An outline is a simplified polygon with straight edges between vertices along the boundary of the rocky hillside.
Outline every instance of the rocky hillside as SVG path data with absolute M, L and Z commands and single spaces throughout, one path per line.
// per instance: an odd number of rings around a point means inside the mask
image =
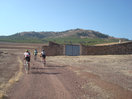
M 52 38 L 56 37 L 54 38 L 61 37 L 71 37 L 71 36 L 79 38 L 105 38 L 103 39 L 107 38 L 106 39 L 110 38 L 114 38 L 105 34 L 103 34 L 99 32 L 91 30 L 76 29 L 72 29 L 70 30 L 59 32 L 33 32 L 35 31 L 29 32 L 25 32 L 17 33 L 13 35 L 9 36 L 12 37 L 22 37 L 37 38 Z
M 120 38 L 111 37 L 111 36 L 95 31 L 91 30 L 77 29 L 73 29 L 69 30 L 60 32 L 37 32 L 33 31 L 29 32 L 23 32 L 17 33 L 13 35 L 8 36 L 4 36 L 0 37 L 0 41 L 16 42 L 25 42 L 40 43 L 44 43 L 50 41 L 56 41 L 58 43 L 71 42 L 78 43 L 86 41 L 88 42 L 92 40 L 92 41 L 96 42 L 96 40 L 99 42 L 103 40 L 104 42 L 106 41 L 111 42 L 115 41 L 119 41 Z M 122 40 L 126 40 L 128 39 L 124 39 Z

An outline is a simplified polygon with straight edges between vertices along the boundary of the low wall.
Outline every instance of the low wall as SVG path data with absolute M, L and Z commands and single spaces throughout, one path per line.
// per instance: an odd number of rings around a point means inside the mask
M 127 42 L 129 43 L 124 43 L 112 45 L 98 46 L 89 46 L 81 45 L 81 52 L 82 50 L 81 54 L 84 55 L 108 55 L 123 54 L 132 54 L 132 42 Z

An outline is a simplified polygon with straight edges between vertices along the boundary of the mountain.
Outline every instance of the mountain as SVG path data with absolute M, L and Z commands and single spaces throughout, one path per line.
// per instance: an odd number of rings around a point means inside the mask
M 70 29 L 72 30 L 68 30 L 60 32 L 37 32 L 33 31 L 29 32 L 23 32 L 17 33 L 13 35 L 7 36 L 0 36 L 0 41 L 13 42 L 25 42 L 29 43 L 27 42 L 38 43 L 47 43 L 49 41 L 53 41 L 59 43 L 70 43 L 68 42 L 77 43 L 81 43 L 86 42 L 90 44 L 90 42 L 97 44 L 97 43 L 110 42 L 115 42 L 120 41 L 118 40 L 122 38 L 116 38 L 99 32 L 91 30 L 77 29 Z M 126 41 L 128 40 L 126 39 L 121 39 Z
M 103 34 L 102 33 L 91 30 L 76 29 L 72 29 L 70 30 L 59 32 L 33 32 L 35 31 L 29 32 L 25 32 L 17 33 L 13 35 L 9 36 L 10 37 L 22 37 L 37 38 L 53 38 L 56 37 L 54 38 L 61 37 L 69 37 L 73 36 L 79 38 L 108 38 L 106 39 L 111 38 L 113 38 L 107 35 Z

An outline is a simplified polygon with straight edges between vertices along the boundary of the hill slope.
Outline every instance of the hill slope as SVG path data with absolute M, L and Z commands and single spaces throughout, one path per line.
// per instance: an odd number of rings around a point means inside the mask
M 83 37 L 86 38 L 112 38 L 110 36 L 103 34 L 102 33 L 91 30 L 76 29 L 72 29 L 70 30 L 59 32 L 37 32 L 31 31 L 33 32 L 23 32 L 12 35 L 9 37 L 22 37 L 37 38 L 46 38 L 51 37 L 49 38 L 54 37 L 67 37 L 74 36 L 75 38 L 75 36 L 79 38 Z
M 59 32 L 37 32 L 33 31 L 29 32 L 25 32 L 17 33 L 13 35 L 7 36 L 2 36 L 0 37 L 0 41 L 13 42 L 19 42 L 36 43 L 47 43 L 48 41 L 52 41 L 63 44 L 64 43 L 84 43 L 90 45 L 107 42 L 115 42 L 119 41 L 120 38 L 115 38 L 105 34 L 95 31 L 91 30 L 76 29 L 72 29 L 70 30 Z M 124 39 L 122 40 L 126 40 L 128 39 Z

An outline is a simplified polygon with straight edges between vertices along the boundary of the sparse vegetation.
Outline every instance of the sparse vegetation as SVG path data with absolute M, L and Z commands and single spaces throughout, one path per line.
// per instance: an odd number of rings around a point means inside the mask
M 51 41 L 61 44 L 80 44 L 89 45 L 93 45 L 98 44 L 105 43 L 118 42 L 118 40 L 114 39 L 109 39 L 111 40 L 106 39 L 102 39 L 96 38 L 97 39 L 87 38 L 74 38 L 70 37 L 66 37 L 64 38 L 50 38 L 44 39 L 46 42 Z
M 119 40 L 119 39 L 103 34 L 98 32 L 89 30 L 76 29 L 74 30 L 69 30 L 61 32 L 33 32 L 35 31 L 29 32 L 25 32 L 17 33 L 13 35 L 9 36 L 1 36 L 0 39 L 1 42 L 9 42 L 26 43 L 49 43 L 47 42 L 51 41 L 61 44 L 81 44 L 79 43 L 86 45 L 91 45 L 105 43 L 118 42 Z M 128 40 L 126 39 L 122 39 L 126 41 Z

